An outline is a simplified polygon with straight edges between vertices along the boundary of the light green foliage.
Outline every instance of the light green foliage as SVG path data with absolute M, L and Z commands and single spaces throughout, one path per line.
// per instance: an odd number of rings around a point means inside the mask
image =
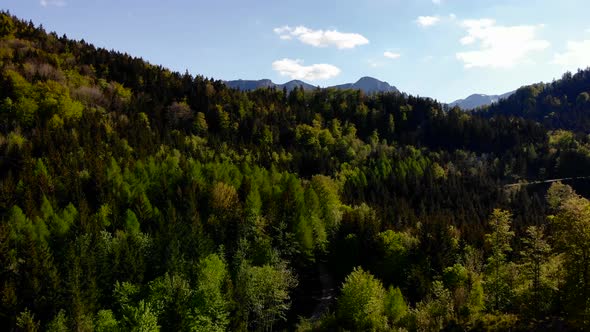
M 322 129 L 319 121 L 315 126 L 311 126 L 304 124 L 298 125 L 295 131 L 296 140 L 302 147 L 318 152 L 325 148 L 330 150 L 335 143 L 335 141 L 331 133 L 328 129 Z
M 186 279 L 182 275 L 165 273 L 166 274 L 151 281 L 148 285 L 148 292 L 147 301 L 150 305 L 153 312 L 158 318 L 163 330 L 179 330 L 185 323 L 189 315 L 188 311 L 190 307 L 189 301 L 194 293 Z
M 10 217 L 8 221 L 10 232 L 10 240 L 18 243 L 24 240 L 24 233 L 34 233 L 33 225 L 30 220 L 26 217 L 21 209 L 17 206 L 13 206 L 10 213 Z
M 253 185 L 250 189 L 247 196 L 246 195 L 245 205 L 245 209 L 247 213 L 251 216 L 258 216 L 261 212 L 262 204 L 260 192 L 258 189 L 257 185 Z
M 122 314 L 121 326 L 123 330 L 141 332 L 146 332 L 159 331 L 158 319 L 157 314 L 150 303 L 143 300 L 138 300 L 140 293 L 140 287 L 128 282 L 116 282 L 114 292 L 114 297 L 120 305 Z M 108 313 L 104 313 L 105 317 L 101 318 L 105 320 L 105 322 L 112 325 L 108 316 Z
M 485 303 L 485 297 L 484 290 L 480 276 L 473 276 L 471 282 L 471 288 L 469 294 L 468 300 L 468 304 L 467 308 L 469 309 L 469 314 L 474 315 L 483 310 Z
M 393 114 L 389 114 L 388 118 L 388 122 L 387 129 L 389 134 L 394 134 L 395 132 L 395 121 L 394 116 Z
M 57 114 L 53 114 L 53 115 L 49 121 L 48 120 L 48 124 L 49 128 L 53 130 L 57 130 L 63 128 L 64 124 L 64 122 L 61 117 Z
M 309 223 L 309 227 L 312 231 L 313 235 L 313 249 L 316 249 L 320 251 L 324 250 L 328 242 L 328 237 L 326 227 L 326 223 L 324 219 L 322 219 L 322 213 L 320 205 L 320 200 L 313 187 L 309 186 L 305 189 L 305 205 L 307 208 L 307 212 L 305 218 L 308 223 Z
M 229 115 L 223 108 L 221 105 L 216 105 L 215 110 L 215 118 L 217 122 L 217 124 L 219 128 L 222 132 L 230 129 L 231 123 Z
M 510 230 L 511 226 L 511 216 L 510 212 L 498 209 L 495 209 L 491 215 L 489 223 L 492 232 L 486 235 L 486 242 L 490 247 L 491 252 L 486 264 L 487 276 L 485 283 L 486 288 L 489 298 L 490 308 L 497 311 L 502 309 L 509 304 L 511 290 L 508 281 L 509 266 L 505 255 L 512 250 L 511 245 L 512 238 L 514 237 L 514 232 Z
M 148 115 L 143 112 L 139 112 L 137 115 L 138 121 L 143 127 L 147 129 L 151 129 L 150 126 L 150 121 Z
M 321 216 L 328 232 L 334 232 L 338 227 L 342 218 L 341 203 L 339 197 L 339 189 L 337 183 L 331 178 L 321 175 L 316 175 L 312 177 L 311 184 L 320 202 Z
M 28 239 L 32 239 L 37 241 L 40 243 L 45 243 L 50 234 L 46 224 L 42 219 L 36 218 L 34 223 L 28 218 L 27 218 L 23 212 L 18 206 L 14 206 L 11 210 L 10 216 L 8 220 L 10 239 L 17 244 L 25 244 Z
M 21 331 L 30 332 L 36 332 L 40 330 L 40 322 L 35 320 L 35 315 L 28 310 L 28 308 L 17 315 L 16 320 L 16 326 L 23 330 Z
M 530 226 L 526 229 L 526 235 L 523 239 L 524 249 L 520 252 L 523 259 L 522 266 L 523 270 L 521 272 L 525 277 L 527 281 L 524 289 L 526 300 L 525 305 L 530 306 L 531 311 L 537 314 L 548 310 L 551 297 L 549 284 L 543 272 L 543 265 L 547 264 L 551 250 L 550 246 L 546 240 L 544 234 L 544 227 Z
M 119 324 L 113 314 L 112 310 L 100 310 L 96 315 L 94 322 L 94 332 L 114 332 L 119 331 Z
M 3 107 L 15 115 L 17 120 L 24 126 L 31 126 L 34 122 L 37 115 L 37 111 L 39 107 L 36 101 L 38 97 L 38 92 L 30 83 L 17 72 L 13 70 L 5 70 L 4 75 L 10 83 L 14 97 L 14 101 L 6 98 L 3 103 Z
M 567 310 L 576 317 L 577 323 L 582 326 L 590 326 L 590 284 L 590 239 L 590 201 L 578 195 L 568 186 L 557 182 L 552 185 L 548 192 L 548 201 L 554 205 L 558 203 L 555 215 L 550 218 L 555 228 L 555 237 L 558 250 L 564 254 L 564 265 L 567 271 L 565 288 L 568 305 Z
M 406 255 L 408 251 L 412 249 L 418 245 L 418 239 L 409 234 L 405 232 L 396 232 L 392 230 L 388 230 L 378 234 L 379 240 L 380 245 L 383 251 L 389 256 L 396 256 L 400 257 Z
M 132 91 L 130 89 L 126 88 L 121 84 L 118 82 L 110 82 L 106 89 L 108 94 L 112 95 L 113 97 L 118 98 L 121 103 L 128 103 L 132 95 Z
M 407 276 L 406 273 L 409 265 L 408 258 L 412 250 L 416 248 L 419 243 L 418 239 L 405 232 L 396 232 L 392 230 L 388 230 L 378 234 L 377 239 L 377 243 L 379 251 L 382 256 L 380 267 L 380 275 L 385 280 L 389 280 L 395 284 L 399 284 L 403 282 Z
M 192 331 L 225 331 L 229 323 L 229 304 L 224 290 L 224 286 L 227 276 L 227 270 L 225 262 L 216 254 L 212 254 L 202 259 L 199 264 L 197 278 L 198 282 L 190 311 L 185 322 L 187 330 Z
M 131 306 L 129 305 L 123 306 L 123 322 L 126 326 L 126 330 L 134 332 L 156 332 L 160 330 L 158 323 L 157 317 L 152 308 L 150 304 L 142 300 L 135 306 Z
M 114 290 L 114 297 L 120 305 L 127 305 L 135 301 L 136 296 L 140 293 L 140 289 L 138 286 L 128 282 L 116 282 Z
M 347 326 L 355 330 L 381 330 L 386 328 L 387 324 L 387 318 L 385 314 L 385 305 L 386 293 L 381 282 L 368 272 L 357 266 L 346 278 L 342 286 L 341 293 L 338 299 L 337 310 L 337 317 Z
M 7 149 L 9 152 L 14 151 L 17 149 L 22 149 L 22 148 L 26 142 L 26 138 L 18 131 L 13 131 L 8 134 L 7 139 Z
M 106 203 L 101 205 L 96 214 L 97 219 L 104 227 L 108 227 L 111 223 L 110 217 L 111 217 L 112 212 L 111 208 L 108 203 L 107 205 Z
M 570 186 L 562 184 L 561 182 L 557 182 L 552 184 L 548 190 L 546 197 L 548 203 L 550 207 L 556 211 L 558 211 L 562 208 L 562 204 L 568 200 L 577 197 L 577 195 Z
M 39 92 L 40 97 L 39 108 L 40 112 L 49 120 L 55 113 L 65 120 L 76 120 L 81 117 L 84 106 L 80 102 L 72 100 L 69 93 L 69 89 L 60 83 L 50 80 L 43 82 L 39 82 L 36 84 L 36 88 Z
M 236 288 L 240 293 L 240 304 L 247 312 L 252 321 L 259 330 L 271 330 L 275 321 L 280 320 L 285 320 L 287 311 L 291 307 L 289 291 L 297 285 L 297 280 L 291 271 L 283 262 L 275 266 L 268 265 L 260 266 L 250 266 L 244 263 L 240 268 L 238 275 L 238 283 Z
M 63 236 L 67 233 L 77 217 L 78 214 L 76 208 L 70 203 L 59 213 L 54 212 L 53 208 L 47 197 L 44 196 L 42 201 L 41 210 L 41 219 L 36 222 L 43 222 L 47 224 L 52 234 L 58 236 Z
M 140 231 L 140 225 L 138 220 L 137 217 L 134 212 L 128 209 L 127 209 L 126 213 L 125 222 L 125 229 L 129 234 L 134 235 L 139 233 Z
M 436 179 L 446 179 L 447 175 L 445 169 L 444 169 L 436 162 L 434 162 L 431 167 L 432 167 L 432 171 L 435 178 Z
M 208 125 L 206 119 L 205 114 L 201 112 L 197 112 L 195 116 L 194 123 L 194 128 L 196 133 L 200 136 L 204 136 L 207 134 L 208 130 Z
M 5 70 L 3 74 L 10 83 L 14 95 L 18 99 L 29 96 L 33 95 L 33 88 L 32 84 L 27 81 L 23 76 L 16 71 L 9 69 Z
M 575 140 L 575 136 L 573 132 L 565 130 L 556 130 L 548 133 L 549 142 L 549 146 L 553 148 L 560 149 L 576 148 L 578 146 L 578 142 Z
M 468 270 L 462 265 L 457 263 L 452 266 L 445 268 L 443 272 L 443 278 L 445 286 L 449 289 L 454 289 L 458 287 L 463 286 L 468 282 L 469 278 Z
M 24 127 L 33 125 L 34 121 L 36 120 L 37 112 L 39 108 L 38 104 L 31 98 L 23 97 L 19 97 L 13 109 L 17 119 Z
M 67 317 L 64 310 L 60 310 L 56 316 L 47 324 L 46 331 L 49 332 L 65 332 L 69 331 L 67 324 Z
M 397 287 L 390 286 L 386 293 L 385 300 L 385 313 L 388 318 L 390 323 L 394 324 L 404 317 L 407 312 L 408 308 L 400 289 Z

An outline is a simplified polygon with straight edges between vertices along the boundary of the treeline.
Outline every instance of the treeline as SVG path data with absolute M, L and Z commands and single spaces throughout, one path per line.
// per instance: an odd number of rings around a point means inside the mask
M 510 111 L 510 107 L 470 114 L 453 109 L 447 111 L 435 100 L 396 93 L 368 95 L 352 90 L 287 91 L 270 88 L 247 92 L 229 89 L 220 81 L 176 73 L 136 58 L 49 33 L 31 23 L 0 13 L 0 324 L 10 330 L 149 331 L 202 331 L 295 329 L 410 330 L 466 329 L 478 330 L 582 328 L 588 325 L 584 232 L 571 231 L 587 227 L 586 200 L 564 185 L 553 186 L 548 197 L 544 186 L 504 188 L 509 183 L 590 174 L 590 140 L 581 129 Z M 569 92 L 590 91 L 589 75 L 584 71 L 553 84 Z M 336 283 L 338 300 L 325 311 L 315 312 L 327 276 Z M 589 193 L 584 181 L 575 184 L 577 192 Z
M 590 131 L 590 123 L 586 114 L 590 106 L 590 92 L 588 88 L 588 82 L 590 78 L 590 69 L 580 70 L 576 73 L 566 72 L 561 79 L 545 84 L 541 83 L 523 87 L 519 89 L 510 97 L 481 110 L 480 113 L 487 116 L 495 116 L 499 115 L 525 117 L 542 123 L 549 128 L 564 129 L 586 132 Z

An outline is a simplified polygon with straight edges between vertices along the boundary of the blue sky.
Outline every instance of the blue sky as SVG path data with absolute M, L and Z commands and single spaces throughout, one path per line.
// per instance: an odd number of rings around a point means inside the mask
M 590 22 L 587 18 L 588 0 L 359 0 L 315 1 L 218 0 L 4 0 L 0 6 L 18 17 L 43 25 L 46 29 L 77 39 L 83 39 L 96 45 L 125 52 L 178 71 L 226 80 L 270 78 L 279 84 L 295 78 L 320 86 L 352 82 L 363 76 L 372 76 L 387 82 L 410 94 L 432 97 L 447 102 L 475 93 L 498 94 L 512 90 L 522 85 L 559 78 L 564 71 L 590 66 Z

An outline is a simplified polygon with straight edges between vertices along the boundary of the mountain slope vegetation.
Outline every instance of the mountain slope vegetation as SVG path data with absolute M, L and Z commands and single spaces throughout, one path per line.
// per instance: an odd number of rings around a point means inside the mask
M 589 185 L 586 181 L 527 186 L 526 181 L 590 175 L 590 142 L 583 124 L 588 118 L 583 91 L 590 91 L 589 70 L 570 75 L 543 89 L 532 85 L 481 112 L 465 113 L 456 108 L 447 111 L 435 100 L 396 93 L 367 94 L 355 89 L 291 90 L 271 88 L 243 91 L 228 88 L 222 81 L 171 71 L 138 58 L 59 36 L 4 12 L 0 17 L 0 325 L 8 330 L 87 331 L 362 330 L 481 330 L 582 329 L 588 326 L 590 287 L 587 256 L 590 230 Z M 541 101 L 550 95 L 568 100 L 547 119 Z M 329 309 L 314 313 L 328 284 L 335 283 L 337 299 L 320 305 Z

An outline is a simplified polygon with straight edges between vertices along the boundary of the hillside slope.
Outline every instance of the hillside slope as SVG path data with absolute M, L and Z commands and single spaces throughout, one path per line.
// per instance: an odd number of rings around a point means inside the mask
M 363 330 L 499 329 L 528 330 L 583 329 L 589 302 L 579 288 L 586 262 L 580 254 L 590 240 L 574 227 L 588 228 L 589 201 L 575 193 L 589 194 L 590 185 L 583 181 L 547 188 L 539 180 L 590 176 L 590 140 L 586 132 L 548 129 L 527 114 L 504 116 L 513 111 L 494 105 L 484 113 L 468 113 L 453 109 L 446 113 L 437 101 L 393 92 L 367 94 L 351 89 L 295 89 L 286 93 L 281 89 L 236 90 L 217 80 L 174 72 L 138 58 L 51 33 L 6 13 L 0 13 L 0 325 L 6 330 L 88 331 Z M 555 84 L 575 95 L 586 80 L 574 75 Z M 542 271 L 542 283 L 535 285 L 534 265 Z M 513 106 L 529 87 L 505 101 Z M 524 254 L 536 238 L 535 255 Z

